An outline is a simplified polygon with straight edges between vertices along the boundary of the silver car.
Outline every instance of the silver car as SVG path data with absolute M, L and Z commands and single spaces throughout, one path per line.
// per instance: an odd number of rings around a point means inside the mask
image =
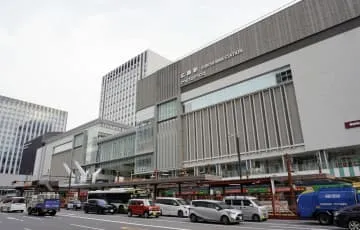
M 243 221 L 243 215 L 241 210 L 234 209 L 234 208 L 221 201 L 209 200 L 193 200 L 189 209 L 189 217 L 191 222 L 203 221 L 208 222 L 216 222 L 226 224 L 234 223 L 238 223 Z

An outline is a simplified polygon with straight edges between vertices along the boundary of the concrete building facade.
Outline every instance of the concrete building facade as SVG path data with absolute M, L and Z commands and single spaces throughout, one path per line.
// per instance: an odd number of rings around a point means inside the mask
M 3 96 L 0 96 L 0 176 L 6 174 L 12 174 L 14 175 L 19 174 L 20 165 L 22 156 L 23 147 L 24 143 L 48 132 L 62 132 L 66 130 L 67 112 L 60 110 L 35 104 L 7 97 Z
M 143 79 L 149 74 L 162 67 L 170 63 L 170 61 L 150 50 L 146 50 L 110 72 L 103 77 L 102 82 L 99 115 L 100 118 L 125 124 L 135 126 L 135 112 L 137 81 Z
M 324 1 L 310 0 L 303 0 L 256 22 L 194 53 L 159 70 L 137 83 L 136 120 L 139 128 L 137 132 L 135 154 L 147 159 L 140 169 L 135 163 L 135 171 L 139 174 L 150 174 L 156 171 L 167 171 L 175 175 L 182 169 L 193 175 L 212 174 L 230 178 L 238 178 L 239 170 L 237 153 L 240 152 L 242 173 L 250 178 L 286 174 L 285 154 L 289 154 L 296 174 L 328 173 L 339 176 L 360 176 L 360 109 L 358 100 L 360 80 L 358 73 L 357 63 L 360 58 L 360 2 L 356 0 L 341 1 L 333 0 Z
M 130 127 L 115 122 L 98 119 L 92 121 L 51 138 L 47 139 L 45 145 L 37 150 L 37 155 L 35 163 L 33 176 L 34 180 L 45 179 L 56 179 L 60 181 L 60 184 L 67 184 L 71 176 L 71 183 L 88 183 L 91 177 L 96 170 L 93 164 L 96 160 L 98 153 L 98 147 L 97 142 L 102 138 L 113 135 L 117 133 L 122 132 Z

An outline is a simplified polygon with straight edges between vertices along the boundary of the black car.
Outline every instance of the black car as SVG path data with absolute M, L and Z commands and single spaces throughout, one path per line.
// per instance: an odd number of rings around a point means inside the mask
M 116 206 L 108 203 L 106 200 L 100 199 L 90 199 L 84 204 L 83 208 L 85 213 L 93 212 L 99 214 L 104 214 L 108 213 L 112 214 L 116 213 Z
M 351 230 L 360 230 L 360 205 L 354 205 L 342 209 L 334 213 L 334 224 L 340 227 L 348 228 Z

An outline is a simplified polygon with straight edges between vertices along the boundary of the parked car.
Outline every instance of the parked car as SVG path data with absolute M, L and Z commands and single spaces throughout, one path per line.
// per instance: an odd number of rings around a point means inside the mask
M 160 207 L 161 213 L 163 215 L 169 215 L 181 217 L 188 217 L 189 213 L 189 203 L 187 203 L 184 199 L 172 197 L 158 197 L 155 202 L 156 205 Z
M 109 213 L 112 214 L 116 213 L 116 209 L 115 205 L 109 204 L 106 200 L 100 199 L 90 199 L 85 203 L 83 208 L 85 213 L 93 212 L 99 214 L 105 214 Z
M 68 210 L 70 209 L 77 210 L 82 208 L 82 204 L 81 201 L 77 200 L 71 200 L 73 201 L 69 201 L 66 205 L 66 209 Z
M 336 226 L 347 228 L 351 230 L 359 230 L 360 228 L 360 205 L 358 204 L 356 205 L 350 206 L 334 212 L 334 222 Z
M 230 205 L 233 207 L 242 211 L 244 220 L 250 220 L 259 222 L 260 221 L 267 220 L 268 218 L 268 211 L 266 207 L 260 204 L 256 197 L 248 196 L 228 196 L 223 199 L 223 200 L 226 204 Z
M 232 223 L 239 223 L 243 221 L 243 215 L 242 211 L 234 208 L 222 201 L 208 200 L 193 200 L 189 209 L 189 217 L 191 222 L 196 222 L 200 221 L 209 222 L 215 222 L 222 223 L 226 225 Z
M 128 210 L 128 216 L 130 217 L 133 215 L 137 215 L 142 216 L 146 218 L 147 218 L 151 216 L 157 217 L 156 218 L 160 216 L 160 208 L 159 206 L 155 206 L 152 200 L 146 199 L 131 199 L 130 201 L 129 199 Z
M 12 198 L 7 198 L 3 200 L 0 204 L 0 208 L 1 212 L 14 212 L 18 211 L 23 212 L 26 210 L 26 206 L 25 199 L 24 197 L 10 197 Z

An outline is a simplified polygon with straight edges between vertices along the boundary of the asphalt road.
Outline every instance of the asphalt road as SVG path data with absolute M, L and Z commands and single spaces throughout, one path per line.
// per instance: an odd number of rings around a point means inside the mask
M 222 229 L 235 230 L 283 230 L 287 229 L 294 230 L 342 230 L 333 226 L 323 226 L 319 225 L 315 222 L 308 221 L 270 220 L 260 223 L 250 222 L 245 222 L 235 225 L 227 225 L 199 223 L 191 223 L 187 218 L 167 217 L 162 216 L 156 219 L 154 218 L 146 219 L 139 217 L 132 217 L 130 218 L 125 215 L 120 214 L 114 215 L 106 215 L 86 214 L 81 211 L 70 211 L 62 210 L 53 217 L 47 216 L 43 217 L 29 216 L 25 213 L 0 213 L 0 230 L 216 230 Z

